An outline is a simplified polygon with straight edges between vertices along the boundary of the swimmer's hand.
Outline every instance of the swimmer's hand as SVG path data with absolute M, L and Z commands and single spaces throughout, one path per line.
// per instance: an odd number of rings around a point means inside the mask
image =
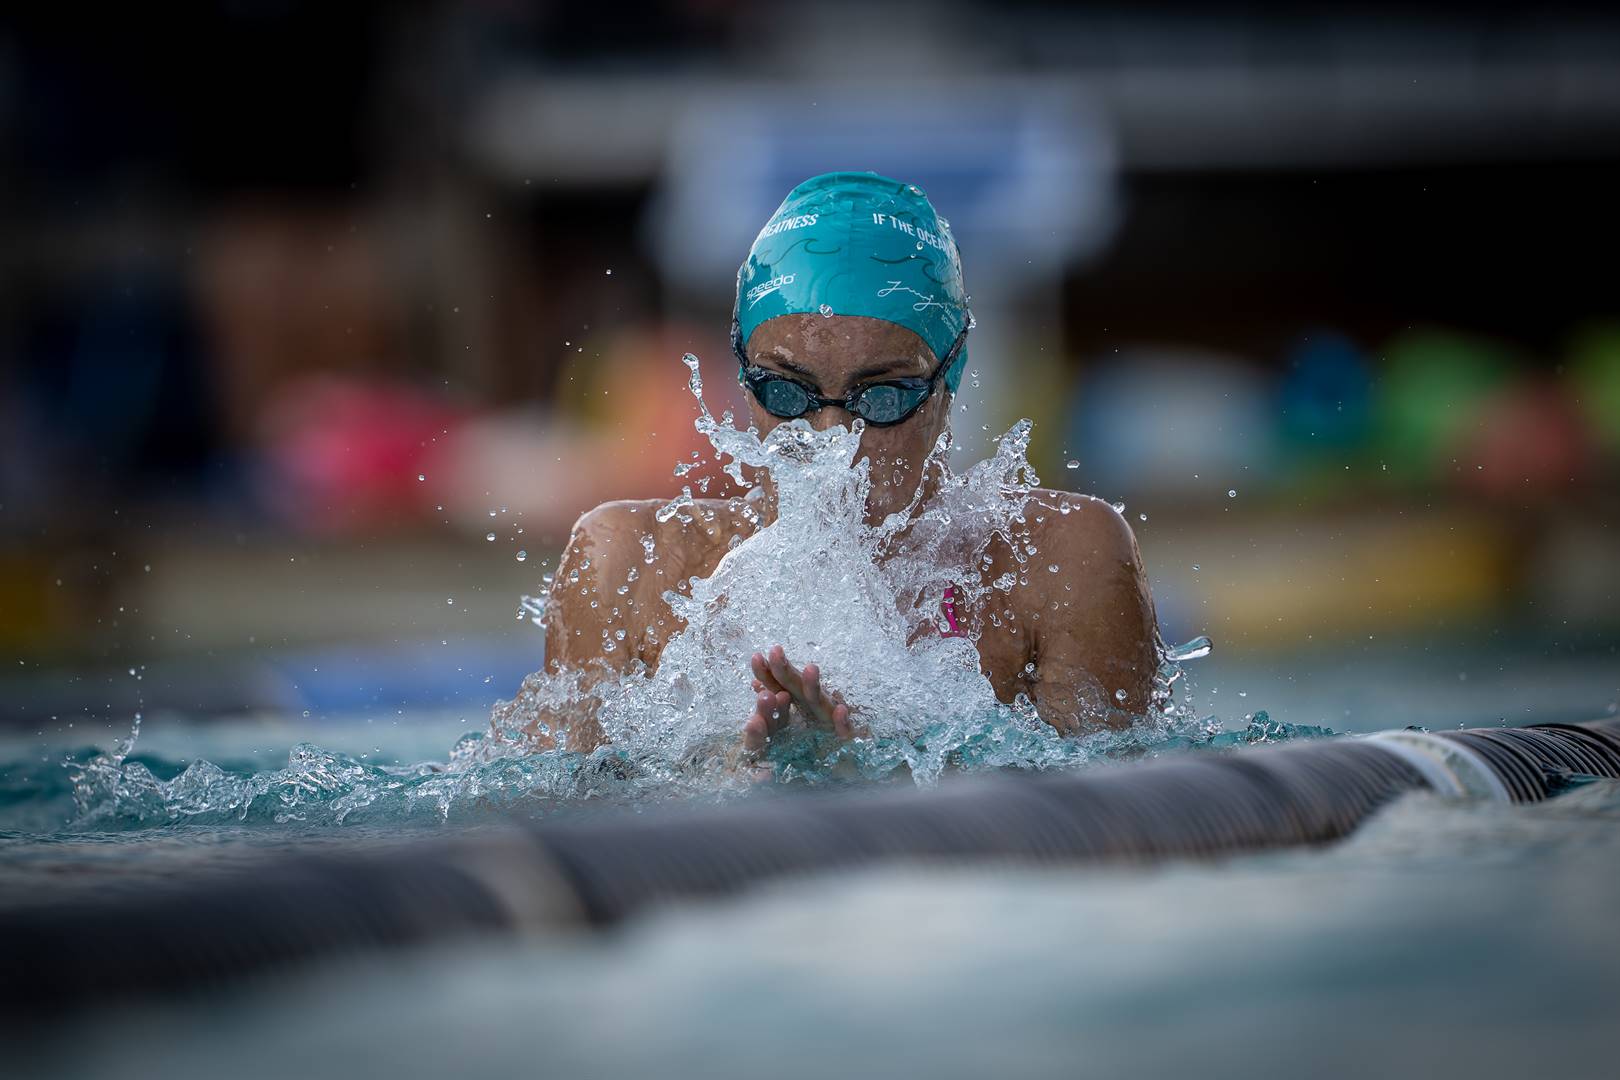
M 757 653 L 751 658 L 752 684 L 756 694 L 755 707 L 743 729 L 742 746 L 749 754 L 764 751 L 770 737 L 787 727 L 794 714 L 809 726 L 830 730 L 840 739 L 850 739 L 856 735 L 848 706 L 822 688 L 818 665 L 811 663 L 799 668 L 788 661 L 781 645 L 775 645 L 765 654 Z

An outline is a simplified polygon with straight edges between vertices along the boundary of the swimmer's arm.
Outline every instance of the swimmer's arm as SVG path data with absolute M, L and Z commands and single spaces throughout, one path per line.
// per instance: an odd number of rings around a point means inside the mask
M 1158 662 L 1156 619 L 1138 546 L 1127 521 L 1105 501 L 1067 493 L 1051 493 L 1071 507 L 1068 514 L 1048 514 L 1041 544 L 1040 572 L 1030 574 L 1038 620 L 1030 618 L 1037 667 L 1032 695 L 1040 715 L 1065 735 L 1103 726 L 1122 727 L 1147 711 Z M 1045 572 L 1048 565 L 1058 565 L 1057 573 Z
M 621 501 L 602 504 L 578 519 L 563 553 L 549 593 L 545 619 L 545 670 L 552 676 L 580 672 L 583 689 L 627 672 L 643 656 L 645 626 L 654 620 L 647 607 L 651 591 L 641 581 L 644 552 L 640 539 L 654 529 L 654 501 Z M 570 747 L 589 750 L 600 742 L 600 732 L 593 717 L 583 707 L 579 712 L 545 718 L 550 725 L 567 736 Z M 617 588 L 627 584 L 632 587 L 621 597 Z M 628 581 L 634 569 L 637 582 Z
M 658 504 L 650 501 L 620 501 L 605 503 L 586 513 L 576 522 L 562 556 L 549 594 L 546 618 L 546 667 L 551 673 L 586 668 L 625 672 L 640 655 L 641 637 L 630 632 L 637 621 L 647 593 L 640 580 L 644 551 L 639 538 L 654 529 L 653 508 Z M 616 590 L 622 585 L 632 586 L 623 596 Z M 637 582 L 628 580 L 635 569 Z

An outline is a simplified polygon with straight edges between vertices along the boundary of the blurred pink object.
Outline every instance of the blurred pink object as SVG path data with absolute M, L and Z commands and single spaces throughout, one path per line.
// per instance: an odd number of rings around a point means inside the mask
M 336 376 L 315 376 L 293 381 L 276 394 L 262 415 L 261 428 L 269 470 L 264 482 L 266 501 L 294 526 L 317 531 L 344 531 L 394 523 L 431 514 L 434 501 L 433 471 L 442 442 L 466 422 L 471 412 L 411 386 L 383 380 Z
M 1461 486 L 1491 498 L 1543 500 L 1562 498 L 1567 489 L 1581 481 L 1596 464 L 1596 446 L 1576 403 L 1557 387 L 1543 383 L 1518 382 L 1505 387 L 1484 404 L 1476 427 L 1463 442 L 1457 458 Z

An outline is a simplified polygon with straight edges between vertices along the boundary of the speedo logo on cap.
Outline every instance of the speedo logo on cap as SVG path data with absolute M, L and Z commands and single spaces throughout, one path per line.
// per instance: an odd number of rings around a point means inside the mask
M 819 214 L 809 214 L 784 218 L 766 225 L 756 237 L 756 241 L 775 235 L 780 232 L 814 225 L 818 219 Z
M 751 307 L 764 297 L 794 282 L 796 278 L 796 273 L 787 273 L 773 278 L 749 289 L 746 294 Z

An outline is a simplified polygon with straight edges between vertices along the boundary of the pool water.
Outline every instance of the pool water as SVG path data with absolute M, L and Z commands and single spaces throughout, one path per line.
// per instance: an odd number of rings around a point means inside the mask
M 442 1075 L 446 1070 L 591 1076 L 917 1073 L 947 1076 L 1189 1073 L 1201 1076 L 1612 1076 L 1612 1025 L 1620 984 L 1620 784 L 1598 780 L 1536 805 L 1449 803 L 1424 793 L 1402 797 L 1338 845 L 1140 869 L 892 868 L 772 885 L 729 902 L 657 912 L 610 934 L 565 933 L 355 957 L 188 998 L 106 1007 L 8 1035 L 7 1076 Z M 203 759 L 217 766 L 228 794 L 257 784 L 258 796 L 225 812 L 186 814 L 137 785 L 132 800 L 75 805 L 72 774 L 129 733 L 124 722 L 56 727 L 0 741 L 0 910 L 79 896 L 142 893 L 155 883 L 247 872 L 288 851 L 374 852 L 517 815 L 647 812 L 691 792 L 638 788 L 607 771 L 594 773 L 590 798 L 558 797 L 533 775 L 566 763 L 541 755 L 496 768 L 519 778 L 440 803 L 396 794 L 433 781 L 471 725 L 449 714 L 304 720 L 282 717 L 210 722 L 148 718 L 130 760 L 166 783 Z M 1361 699 L 1369 666 L 1348 657 L 1342 674 L 1293 662 L 1284 673 L 1226 667 L 1219 678 L 1265 702 L 1309 682 L 1315 711 L 1291 705 L 1294 717 L 1342 717 L 1353 732 L 1379 729 L 1404 709 L 1454 727 L 1478 702 L 1416 694 L 1434 663 L 1377 663 L 1378 700 Z M 1324 729 L 1239 714 L 1223 726 L 1128 747 L 1130 754 L 1203 753 L 1252 741 L 1331 737 Z M 1613 667 L 1599 657 L 1560 671 L 1561 713 L 1600 715 L 1613 695 Z M 1493 703 L 1525 720 L 1547 680 L 1503 676 Z M 336 806 L 364 784 L 399 783 L 396 793 L 339 815 Z M 322 746 L 289 770 L 290 747 Z
M 441 1075 L 447 1071 L 619 1076 L 912 1074 L 977 1076 L 1191 1072 L 1200 1075 L 1521 1074 L 1554 1060 L 1561 1075 L 1603 1074 L 1619 980 L 1620 785 L 1592 781 L 1541 805 L 1492 807 L 1406 796 L 1341 845 L 1140 870 L 891 867 L 777 884 L 720 904 L 654 913 L 609 934 L 564 933 L 354 957 L 191 997 L 100 1008 L 31 1030 L 5 1064 L 40 1075 Z M 154 884 L 256 872 L 271 857 L 314 849 L 365 854 L 495 822 L 600 813 L 658 814 L 671 802 L 737 800 L 753 792 L 746 774 L 715 767 L 751 706 L 743 642 L 778 640 L 823 661 L 873 704 L 871 738 L 840 748 L 808 738 L 774 740 L 769 755 L 777 780 L 795 786 L 932 783 L 948 772 L 1017 767 L 1055 769 L 1427 723 L 1589 719 L 1614 700 L 1613 650 L 1579 660 L 1577 675 L 1537 681 L 1520 658 L 1498 666 L 1489 707 L 1402 691 L 1364 655 L 1337 655 L 1341 689 L 1374 690 L 1354 707 L 1300 664 L 1264 682 L 1227 669 L 1195 693 L 1167 666 L 1151 721 L 1128 732 L 1062 740 L 1022 702 L 996 703 L 967 640 L 913 635 L 895 597 L 924 612 L 947 584 L 989 599 L 1014 583 L 978 581 L 977 549 L 955 544 L 964 523 L 1015 531 L 1035 479 L 1022 454 L 1027 424 L 1003 436 L 996 458 L 961 476 L 909 533 L 859 525 L 864 483 L 852 433 L 782 426 L 763 444 L 702 411 L 717 448 L 756 465 L 780 453 L 778 522 L 739 542 L 716 571 L 673 602 L 684 620 L 653 677 L 631 671 L 600 695 L 611 749 L 533 753 L 501 743 L 458 715 L 208 723 L 164 716 L 92 730 L 59 724 L 0 740 L 0 927 L 7 908 L 143 894 Z M 577 684 L 538 672 L 496 716 L 496 730 L 533 728 L 579 700 Z M 838 594 L 822 605 L 781 605 L 776 597 L 826 591 L 827 575 L 804 550 L 841 569 Z M 1437 654 L 1408 663 L 1413 685 L 1436 686 Z M 657 513 L 701 513 L 687 496 Z
M 520 819 L 535 820 L 650 808 L 680 802 L 722 802 L 750 795 L 756 784 L 740 777 L 718 785 L 708 771 L 689 776 L 635 772 L 610 748 L 587 755 L 562 751 L 477 754 L 484 736 L 466 731 L 459 718 L 427 716 L 383 732 L 364 720 L 326 725 L 309 740 L 274 748 L 297 729 L 247 722 L 211 724 L 149 723 L 131 747 L 128 735 L 110 740 L 114 748 L 81 745 L 74 731 L 10 744 L 11 759 L 0 766 L 0 909 L 82 890 L 137 889 L 180 873 L 204 874 L 234 870 L 272 854 L 315 849 L 363 851 L 434 833 Z M 1069 766 L 1326 735 L 1327 729 L 1274 722 L 1262 712 L 1231 732 L 1208 720 L 1065 743 Z M 875 740 L 840 749 L 810 740 L 774 750 L 779 782 L 790 787 L 856 785 L 867 779 L 910 784 L 901 756 Z M 983 759 L 1019 735 L 988 718 L 981 749 L 972 739 L 953 756 L 960 770 L 987 767 Z M 838 762 L 858 762 L 856 769 L 833 775 Z
M 1620 992 L 1620 786 L 1603 780 L 1536 805 L 1457 804 L 1419 793 L 1392 803 L 1347 841 L 1330 847 L 1130 870 L 884 869 L 841 878 L 784 882 L 728 903 L 663 912 L 612 936 L 571 935 L 372 956 L 182 1002 L 150 1003 L 35 1031 L 17 1050 L 18 1075 L 129 1076 L 442 1075 L 447 1072 L 584 1076 L 1071 1075 L 1324 1076 L 1613 1076 L 1613 1013 Z

